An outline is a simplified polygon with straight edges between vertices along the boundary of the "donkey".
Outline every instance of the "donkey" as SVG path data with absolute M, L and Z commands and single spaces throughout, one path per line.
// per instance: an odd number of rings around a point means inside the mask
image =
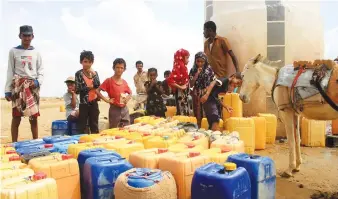
M 284 123 L 288 141 L 289 153 L 289 167 L 282 174 L 283 177 L 291 177 L 294 172 L 299 172 L 302 161 L 300 147 L 300 139 L 299 124 L 300 116 L 310 119 L 319 120 L 332 120 L 338 118 L 338 111 L 334 110 L 331 106 L 323 101 L 322 96 L 319 94 L 297 103 L 290 102 L 291 88 L 283 86 L 275 86 L 275 83 L 278 76 L 278 71 L 282 66 L 281 61 L 270 61 L 259 54 L 247 62 L 242 73 L 243 77 L 243 82 L 240 91 L 240 98 L 244 103 L 248 103 L 250 100 L 250 96 L 261 86 L 263 86 L 267 94 L 272 96 L 274 102 L 278 109 L 278 113 L 282 122 Z M 329 87 L 327 93 L 337 99 L 338 93 L 338 85 L 337 81 L 338 71 L 338 66 L 336 65 L 333 72 L 329 82 Z M 338 103 L 336 99 L 335 103 Z

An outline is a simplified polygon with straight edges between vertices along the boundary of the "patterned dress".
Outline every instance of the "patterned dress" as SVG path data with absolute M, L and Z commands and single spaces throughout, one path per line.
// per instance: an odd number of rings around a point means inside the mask
M 198 71 L 198 66 L 196 65 L 196 61 L 199 57 L 205 60 L 205 63 L 202 70 L 198 76 L 193 86 L 192 99 L 193 97 L 193 106 L 194 114 L 197 119 L 199 126 L 204 115 L 202 105 L 200 101 L 200 98 L 205 94 L 206 90 L 211 83 L 212 81 L 216 79 L 215 75 L 213 71 L 209 65 L 206 54 L 202 52 L 198 52 L 195 56 L 195 60 L 194 65 L 190 71 L 189 75 L 190 77 L 190 82 L 194 77 Z
M 188 84 L 189 80 L 188 70 L 186 65 L 184 61 L 184 58 L 190 55 L 188 51 L 184 49 L 180 49 L 175 53 L 174 58 L 174 64 L 172 72 L 169 77 L 168 79 L 168 83 L 169 85 L 172 89 L 175 94 L 175 98 L 177 111 L 177 115 L 186 115 L 186 116 L 190 115 L 188 99 L 189 93 L 189 86 L 187 86 L 187 89 L 183 90 L 178 89 L 172 85 L 177 84 L 181 86 L 187 84 Z
M 155 84 L 157 85 L 152 86 L 148 92 L 147 93 L 147 94 L 146 115 L 154 115 L 160 117 L 165 117 L 165 113 L 167 110 L 162 97 L 163 91 L 163 86 L 162 82 L 159 81 Z M 150 81 L 146 81 L 144 85 L 147 90 L 151 85 L 151 83 Z

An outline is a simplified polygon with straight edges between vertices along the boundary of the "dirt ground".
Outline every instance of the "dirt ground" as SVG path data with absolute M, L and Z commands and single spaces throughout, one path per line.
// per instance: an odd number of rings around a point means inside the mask
M 338 190 L 338 149 L 322 148 L 316 148 L 302 147 L 302 152 L 303 164 L 300 172 L 295 174 L 294 177 L 287 179 L 277 177 L 277 188 L 276 199 L 301 199 L 310 198 L 310 195 L 318 191 L 327 191 L 332 192 Z M 47 98 L 41 99 L 41 105 L 40 109 L 41 115 L 39 119 L 39 137 L 51 135 L 51 124 L 53 120 L 64 119 L 65 113 L 60 111 L 60 107 L 63 103 L 63 99 Z M 281 173 L 288 165 L 288 153 L 287 144 L 276 144 L 274 145 L 268 145 L 266 150 L 256 152 L 256 154 L 268 156 L 274 160 L 277 168 L 277 175 Z M 0 117 L 1 123 L 1 143 L 9 142 L 11 139 L 10 133 L 11 113 L 11 104 L 1 99 L 1 113 Z M 22 121 L 19 132 L 19 140 L 32 139 L 28 119 L 24 118 Z M 101 115 L 107 116 L 108 110 L 108 105 L 102 103 L 100 106 Z

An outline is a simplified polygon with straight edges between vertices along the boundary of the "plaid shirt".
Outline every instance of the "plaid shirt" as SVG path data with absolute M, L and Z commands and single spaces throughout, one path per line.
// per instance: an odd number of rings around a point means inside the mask
M 83 71 L 82 69 L 77 72 L 76 72 L 75 76 L 76 94 L 79 94 L 80 96 L 80 104 L 88 104 L 89 90 L 83 77 Z M 96 74 L 97 75 L 93 76 L 93 85 L 94 89 L 95 89 L 99 88 L 100 84 L 100 82 L 99 77 L 97 72 L 95 70 Z

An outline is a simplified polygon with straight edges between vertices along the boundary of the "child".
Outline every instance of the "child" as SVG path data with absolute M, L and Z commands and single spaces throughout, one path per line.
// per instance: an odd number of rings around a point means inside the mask
M 163 101 L 162 94 L 163 94 L 163 90 L 162 83 L 156 80 L 157 76 L 158 76 L 156 68 L 152 68 L 148 69 L 148 75 L 149 81 L 145 82 L 145 86 L 147 93 L 147 94 L 146 115 L 154 115 L 160 117 L 165 117 L 166 107 Z
M 213 81 L 207 89 L 205 95 L 200 99 L 203 104 L 203 107 L 209 124 L 209 128 L 214 131 L 219 131 L 219 127 L 220 111 L 218 108 L 219 102 L 230 114 L 233 110 L 232 107 L 226 105 L 222 102 L 218 100 L 218 96 L 220 92 L 221 93 L 228 92 L 230 88 L 231 89 L 241 86 L 242 82 L 242 76 L 240 72 L 238 72 L 228 77 L 230 78 L 221 78 L 215 81 Z
M 98 123 L 99 113 L 100 113 L 97 100 L 99 100 L 96 94 L 96 90 L 100 85 L 100 81 L 97 72 L 92 70 L 92 65 L 94 61 L 94 54 L 90 51 L 82 51 L 80 57 L 80 62 L 84 68 L 75 73 L 76 94 L 80 95 L 79 113 L 78 124 L 79 132 L 84 133 L 88 122 L 89 123 L 90 131 L 93 135 L 99 133 Z
M 164 76 L 165 80 L 161 83 L 164 85 L 162 85 L 164 92 L 164 93 L 166 96 L 170 96 L 171 94 L 171 89 L 168 84 L 168 80 L 167 80 L 169 77 L 171 73 L 172 72 L 168 70 L 164 72 Z
M 65 82 L 67 86 L 67 93 L 65 93 L 63 97 L 64 97 L 66 112 L 66 117 L 69 122 L 76 121 L 77 121 L 79 114 L 79 101 L 78 96 L 75 91 L 75 78 L 73 77 L 68 77 Z
M 190 79 L 190 85 L 193 86 L 192 96 L 193 102 L 193 106 L 194 114 L 197 119 L 198 125 L 200 126 L 203 115 L 203 111 L 202 104 L 199 99 L 204 95 L 204 93 L 206 90 L 216 78 L 214 73 L 210 66 L 209 65 L 206 54 L 203 52 L 198 52 L 195 56 L 195 61 L 193 66 L 189 73 Z
M 175 53 L 174 58 L 174 66 L 172 72 L 169 77 L 168 79 L 168 83 L 171 88 L 172 88 L 174 93 L 175 93 L 175 98 L 177 111 L 177 115 L 184 115 L 188 116 L 190 114 L 188 101 L 189 89 L 189 77 L 188 72 L 187 65 L 189 62 L 189 57 L 190 55 L 188 51 L 184 49 L 180 49 Z
M 106 79 L 102 84 L 96 91 L 99 97 L 105 101 L 105 102 L 110 104 L 109 115 L 109 124 L 110 128 L 115 128 L 121 126 L 129 125 L 130 123 L 129 109 L 126 105 L 131 98 L 132 94 L 127 82 L 121 77 L 123 73 L 126 69 L 126 64 L 125 60 L 121 58 L 114 59 L 113 65 L 114 75 L 111 77 Z M 101 90 L 107 92 L 110 99 L 105 98 L 101 93 Z

